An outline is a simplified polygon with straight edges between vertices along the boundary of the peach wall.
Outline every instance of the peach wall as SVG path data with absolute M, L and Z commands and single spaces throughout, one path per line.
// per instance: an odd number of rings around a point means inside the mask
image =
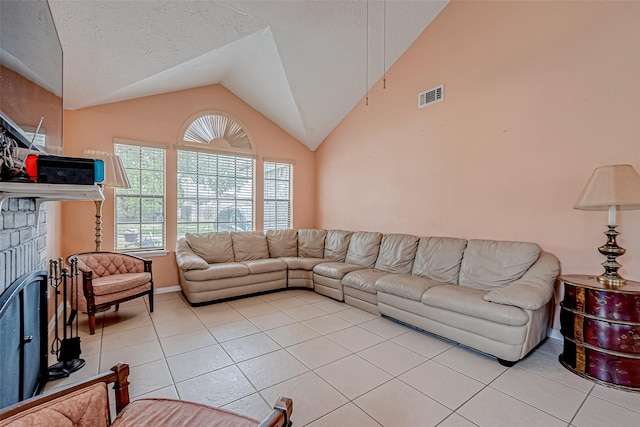
M 154 280 L 157 287 L 174 286 L 178 284 L 177 267 L 174 254 L 177 216 L 176 181 L 177 158 L 174 146 L 178 138 L 179 131 L 185 120 L 197 112 L 205 110 L 218 110 L 226 112 L 246 126 L 256 150 L 256 228 L 261 230 L 263 209 L 263 174 L 262 161 L 264 157 L 294 160 L 294 228 L 314 227 L 314 153 L 222 86 L 215 85 L 142 98 L 72 111 L 66 110 L 64 118 L 64 155 L 81 156 L 86 148 L 113 152 L 113 137 L 149 142 L 166 146 L 166 245 L 170 252 L 166 257 L 153 257 Z M 65 256 L 73 253 L 94 250 L 95 210 L 93 202 L 64 202 L 62 212 L 62 248 Z M 105 189 L 106 200 L 103 206 L 103 250 L 114 250 L 114 212 L 113 189 Z
M 596 166 L 629 162 L 640 172 L 640 57 L 637 53 L 640 36 L 640 2 L 466 2 L 452 1 L 387 73 L 387 90 L 382 90 L 379 81 L 369 93 L 369 107 L 360 102 L 320 146 L 316 157 L 318 226 L 445 236 L 533 241 L 560 257 L 563 273 L 600 274 L 603 258 L 595 249 L 605 241 L 606 212 L 574 211 L 573 205 Z M 640 281 L 640 211 L 626 211 L 618 214 L 620 242 L 629 252 L 620 259 L 623 275 Z M 418 110 L 417 93 L 445 83 L 445 101 Z

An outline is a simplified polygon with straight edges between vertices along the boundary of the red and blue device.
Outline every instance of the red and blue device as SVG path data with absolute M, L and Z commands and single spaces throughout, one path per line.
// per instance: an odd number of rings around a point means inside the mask
M 102 160 L 94 159 L 79 158 L 30 154 L 25 161 L 25 168 L 30 180 L 40 183 L 60 184 L 91 185 L 104 182 L 104 164 Z

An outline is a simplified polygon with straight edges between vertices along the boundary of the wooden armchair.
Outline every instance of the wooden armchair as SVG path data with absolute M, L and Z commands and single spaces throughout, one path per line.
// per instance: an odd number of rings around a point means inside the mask
M 89 327 L 91 336 L 95 333 L 95 313 L 104 311 L 113 306 L 118 310 L 120 303 L 146 295 L 149 295 L 149 308 L 153 313 L 153 283 L 151 261 L 137 256 L 127 254 L 111 252 L 86 252 L 69 256 L 67 260 L 70 264 L 72 259 L 77 259 L 78 270 L 82 273 L 82 286 L 80 290 L 75 290 L 75 281 L 72 281 L 71 296 L 71 305 L 72 311 L 69 321 L 73 320 L 78 311 L 87 312 L 89 319 Z
M 0 410 L 0 427 L 14 427 L 36 425 L 51 427 L 73 426 L 82 427 L 116 427 L 173 426 L 246 427 L 290 427 L 293 408 L 292 399 L 281 397 L 268 417 L 261 422 L 251 418 L 224 410 L 196 403 L 167 399 L 142 399 L 129 403 L 128 381 L 129 367 L 125 364 L 118 364 L 109 371 L 59 391 L 32 398 Z M 114 384 L 117 417 L 111 421 L 107 386 L 110 382 Z

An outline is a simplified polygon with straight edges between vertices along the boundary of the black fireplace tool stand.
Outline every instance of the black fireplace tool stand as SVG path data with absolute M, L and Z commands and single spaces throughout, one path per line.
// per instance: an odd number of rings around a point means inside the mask
M 50 260 L 50 270 L 49 283 L 55 296 L 55 335 L 51 347 L 51 354 L 57 355 L 58 362 L 48 367 L 48 379 L 53 380 L 69 376 L 72 373 L 82 368 L 85 364 L 85 360 L 80 358 L 81 351 L 80 344 L 80 338 L 78 334 L 78 319 L 76 315 L 74 322 L 72 316 L 67 322 L 67 313 L 68 297 L 71 292 L 75 291 L 75 300 L 77 305 L 78 295 L 78 276 L 77 259 L 72 260 L 69 269 L 65 267 L 63 259 L 59 258 L 58 260 Z M 63 307 L 63 320 L 62 324 L 63 334 L 62 339 L 60 339 L 59 330 L 59 325 L 57 309 L 60 295 L 62 295 Z M 67 288 L 72 285 L 71 291 Z M 74 324 L 75 323 L 75 336 L 74 333 Z

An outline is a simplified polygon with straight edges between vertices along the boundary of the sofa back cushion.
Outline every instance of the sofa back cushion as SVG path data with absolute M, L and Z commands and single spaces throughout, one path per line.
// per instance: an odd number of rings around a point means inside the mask
M 253 231 L 254 232 L 232 232 L 231 236 L 233 243 L 233 251 L 236 262 L 269 258 L 269 253 L 266 236 L 262 233 Z
M 375 268 L 392 273 L 406 274 L 411 272 L 418 244 L 419 238 L 415 236 L 403 234 L 388 234 L 383 236 L 378 257 L 375 264 Z
M 364 232 L 360 231 L 354 233 L 351 237 L 346 257 L 344 262 L 351 264 L 355 264 L 363 266 L 367 268 L 373 268 L 375 264 L 379 251 L 382 237 L 382 234 L 377 232 Z
M 267 241 L 269 254 L 270 258 L 287 257 L 296 257 L 298 253 L 297 246 L 297 234 L 295 230 L 267 230 L 265 233 Z
M 325 239 L 327 235 L 327 231 L 318 229 L 298 229 L 298 256 L 310 258 L 324 258 L 325 243 Z
M 323 258 L 338 262 L 344 262 L 346 257 L 351 237 L 353 233 L 351 231 L 337 230 L 328 230 L 325 242 L 324 254 Z
M 213 233 L 206 233 L 198 234 L 186 233 L 185 239 L 193 251 L 195 253 L 210 264 L 217 263 L 234 262 L 234 254 L 231 236 L 229 232 L 215 232 Z
M 483 290 L 489 290 L 505 286 L 519 279 L 537 260 L 540 254 L 540 248 L 536 243 L 480 240 L 469 240 L 462 261 L 459 281 L 460 285 Z
M 443 237 L 422 237 L 419 242 L 413 267 L 411 274 L 428 278 L 432 280 L 453 284 L 457 284 L 459 275 L 460 267 L 467 241 L 463 239 Z

